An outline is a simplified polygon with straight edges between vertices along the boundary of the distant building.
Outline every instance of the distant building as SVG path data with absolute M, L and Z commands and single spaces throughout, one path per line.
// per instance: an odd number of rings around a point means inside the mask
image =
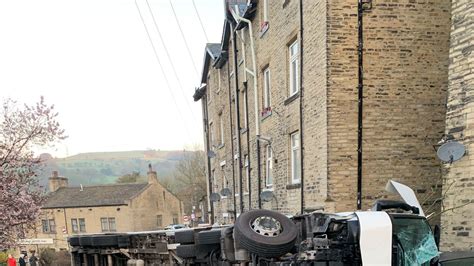
M 322 208 L 328 211 L 343 211 L 369 208 L 376 199 L 389 197 L 384 190 L 387 181 L 393 179 L 411 186 L 428 207 L 441 195 L 441 180 L 440 163 L 433 148 L 444 132 L 445 124 L 448 65 L 450 10 L 450 1 L 413 1 L 391 0 L 368 1 L 362 14 L 363 24 L 358 23 L 358 1 L 303 1 L 236 1 L 249 3 L 240 15 L 252 22 L 250 27 L 244 20 L 236 21 L 228 8 L 221 43 L 207 44 L 204 53 L 204 61 L 199 88 L 195 91 L 194 99 L 202 103 L 204 134 L 209 161 L 207 169 L 211 193 L 220 193 L 220 200 L 213 204 L 215 219 L 220 222 L 230 222 L 242 211 L 261 207 L 291 214 Z M 359 60 L 359 43 L 363 45 L 363 60 Z M 358 24 L 364 38 L 358 40 Z M 363 97 L 359 96 L 359 88 L 363 89 Z M 359 101 L 363 108 L 359 113 Z M 433 210 L 439 210 L 435 202 Z
M 52 239 L 53 244 L 25 246 L 19 247 L 24 250 L 36 249 L 38 247 L 51 247 L 59 250 L 68 248 L 67 237 L 73 235 L 97 233 L 141 231 L 154 230 L 165 227 L 170 224 L 182 223 L 182 202 L 158 182 L 157 173 L 150 168 L 148 174 L 148 183 L 138 184 L 122 184 L 79 187 L 68 187 L 68 178 L 60 177 L 55 170 L 49 180 L 49 188 L 51 192 L 42 208 L 34 234 L 30 234 L 30 239 Z

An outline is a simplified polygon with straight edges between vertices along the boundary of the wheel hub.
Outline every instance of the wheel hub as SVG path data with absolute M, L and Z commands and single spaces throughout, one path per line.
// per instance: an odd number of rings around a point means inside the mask
M 272 237 L 277 236 L 282 232 L 282 228 L 281 223 L 277 220 L 275 218 L 266 216 L 256 218 L 251 224 L 251 227 L 253 231 L 260 235 Z

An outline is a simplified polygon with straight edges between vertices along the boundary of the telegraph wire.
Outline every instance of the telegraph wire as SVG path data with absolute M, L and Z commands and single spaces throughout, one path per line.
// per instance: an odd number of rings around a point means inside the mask
M 185 44 L 187 51 L 188 54 L 191 60 L 196 76 L 199 76 L 198 70 L 197 70 L 195 61 L 194 60 L 188 44 L 183 31 L 181 27 L 181 25 L 179 21 L 173 5 L 172 0 L 169 0 L 169 2 L 171 6 L 172 12 L 176 21 L 182 38 Z
M 192 0 L 192 2 L 194 9 L 199 21 L 201 27 L 206 39 L 206 42 L 209 43 L 209 39 L 202 22 L 200 15 L 198 11 L 194 0 Z
M 135 0 L 135 5 L 139 14 L 140 18 L 145 30 L 147 36 L 149 40 L 156 59 L 166 83 L 166 87 L 167 87 L 172 97 L 174 103 L 179 115 L 180 116 L 185 127 L 188 138 L 192 141 L 191 135 L 189 129 L 185 120 L 180 110 L 175 97 L 174 96 L 168 79 L 164 70 L 163 65 L 162 65 L 155 46 L 152 39 L 147 26 L 143 17 L 141 11 L 137 2 L 137 0 Z
M 157 22 L 153 13 L 150 5 L 148 0 L 145 0 L 148 10 L 151 15 L 153 22 L 153 23 L 158 34 L 166 55 L 171 65 L 172 71 L 176 79 L 182 95 L 185 100 L 187 106 L 193 118 L 193 121 L 197 121 L 197 120 L 192 109 L 187 100 L 187 96 L 185 95 L 183 87 L 180 79 L 173 62 L 169 52 L 165 43 Z M 188 97 L 191 98 L 191 95 Z

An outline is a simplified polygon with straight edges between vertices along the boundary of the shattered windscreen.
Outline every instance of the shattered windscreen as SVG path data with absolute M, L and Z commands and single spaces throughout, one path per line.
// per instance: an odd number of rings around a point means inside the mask
M 422 219 L 410 217 L 394 217 L 393 224 L 393 230 L 396 235 L 402 250 L 402 255 L 403 265 L 429 265 L 430 260 L 438 256 L 438 249 L 432 232 L 429 225 L 425 219 Z

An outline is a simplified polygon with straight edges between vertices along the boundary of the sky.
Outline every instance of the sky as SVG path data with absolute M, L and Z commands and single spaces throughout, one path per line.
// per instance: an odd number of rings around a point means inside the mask
M 203 144 L 201 102 L 193 102 L 192 95 L 199 82 L 206 42 L 220 42 L 224 17 L 223 0 L 193 0 L 205 29 L 204 33 L 191 0 L 171 0 L 192 55 L 188 53 L 171 8 L 170 0 L 147 0 L 150 6 L 176 71 L 175 75 L 150 14 L 146 0 L 136 0 L 149 31 L 165 73 L 161 72 L 134 0 L 12 0 L 0 2 L 0 98 L 14 98 L 21 103 L 36 103 L 43 95 L 47 104 L 54 104 L 59 115 L 58 119 L 69 138 L 46 150 L 56 157 L 63 157 L 85 152 L 114 151 L 153 149 L 168 150 L 189 149 Z

